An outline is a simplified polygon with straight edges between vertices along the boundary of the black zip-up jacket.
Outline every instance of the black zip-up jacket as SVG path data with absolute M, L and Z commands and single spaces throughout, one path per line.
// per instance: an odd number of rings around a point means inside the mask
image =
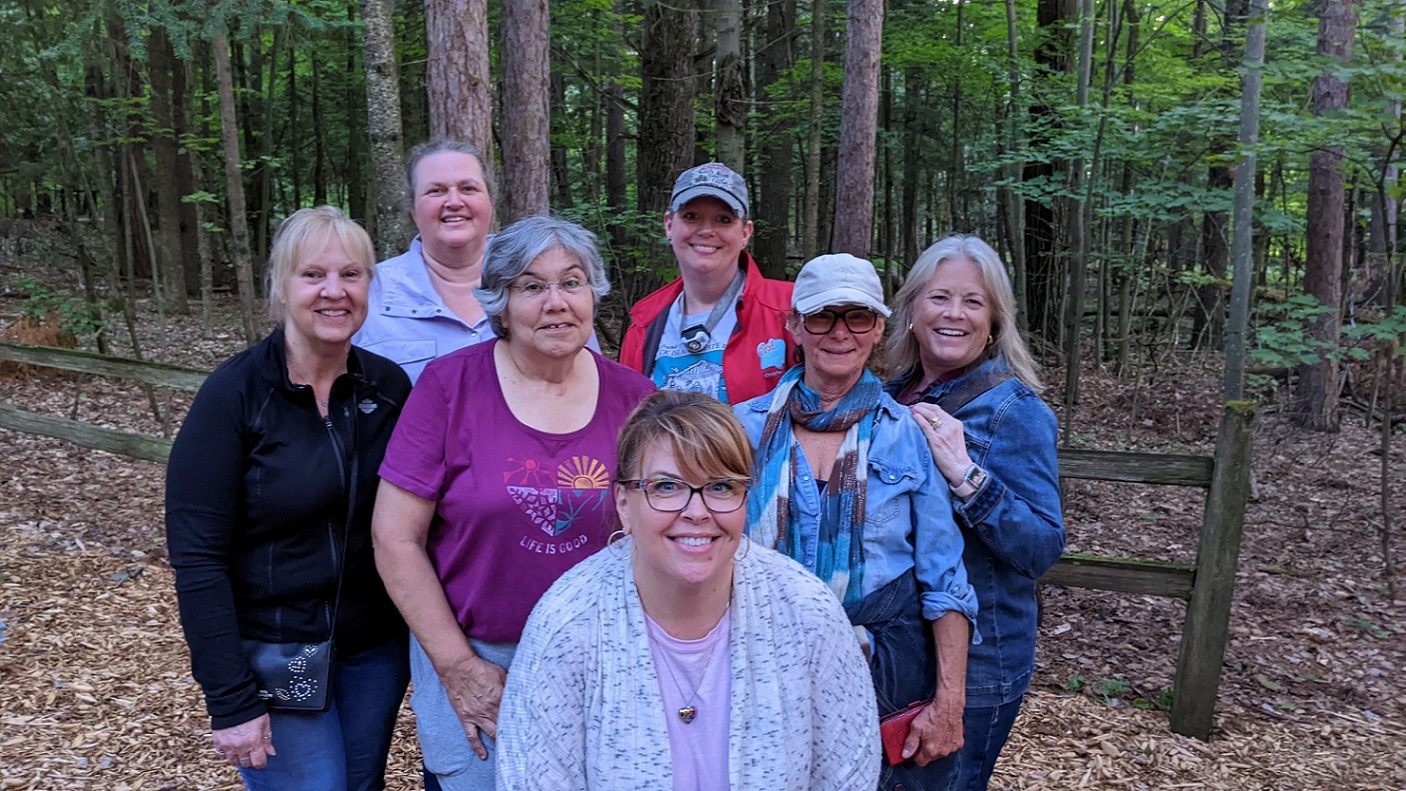
M 339 554 L 346 536 L 345 572 L 333 638 L 337 657 L 345 658 L 405 636 L 405 626 L 376 572 L 369 529 L 381 460 L 411 384 L 396 364 L 353 346 L 347 372 L 332 385 L 328 418 L 320 416 L 311 387 L 289 382 L 282 329 L 224 363 L 203 384 L 174 443 L 167 470 L 166 517 L 168 549 L 175 573 L 181 620 L 190 649 L 195 679 L 202 685 L 214 729 L 232 727 L 265 713 L 242 650 L 241 637 L 268 642 L 326 641 L 336 592 Z M 347 489 L 355 477 L 356 495 L 349 525 Z

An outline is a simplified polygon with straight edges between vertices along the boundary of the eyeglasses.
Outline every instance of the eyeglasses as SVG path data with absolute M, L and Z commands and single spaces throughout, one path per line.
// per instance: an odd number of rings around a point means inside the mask
M 823 335 L 832 331 L 837 321 L 842 320 L 847 329 L 852 333 L 857 334 L 867 333 L 875 328 L 879 317 L 878 313 L 868 308 L 855 308 L 841 313 L 827 309 L 802 316 L 802 325 L 807 332 L 814 335 Z
M 556 282 L 547 282 L 534 280 L 522 283 L 512 283 L 508 285 L 509 289 L 515 291 L 526 298 L 534 300 L 545 298 L 553 286 L 568 295 L 577 295 L 581 293 L 588 287 L 588 283 L 581 278 L 572 277 Z
M 717 479 L 695 487 L 671 478 L 656 478 L 621 480 L 621 484 L 629 488 L 642 490 L 650 507 L 660 512 L 681 512 L 687 508 L 695 493 L 700 496 L 705 507 L 713 513 L 728 513 L 738 510 L 744 503 L 752 481 L 745 479 Z

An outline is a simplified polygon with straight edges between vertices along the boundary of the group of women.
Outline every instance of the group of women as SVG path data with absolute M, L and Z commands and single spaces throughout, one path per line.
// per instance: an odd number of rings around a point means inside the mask
M 610 287 L 593 234 L 549 216 L 521 219 L 491 238 L 493 195 L 480 154 L 467 144 L 435 141 L 411 152 L 407 175 L 409 207 L 419 233 L 407 253 L 376 265 L 366 232 L 332 207 L 295 211 L 275 235 L 267 277 L 276 332 L 220 366 L 197 395 L 171 454 L 167 486 L 168 543 L 195 677 L 205 692 L 215 750 L 252 789 L 381 789 L 394 722 L 408 682 L 429 786 L 447 789 L 781 788 L 786 789 L 985 789 L 1033 670 L 1037 580 L 1063 550 L 1053 414 L 1040 398 L 1036 368 L 1015 327 L 1012 287 L 996 252 L 975 237 L 949 236 L 924 252 L 889 306 L 872 264 L 844 254 L 810 260 L 792 283 L 765 279 L 745 248 L 752 231 L 745 181 L 715 162 L 680 175 L 664 223 L 681 278 L 635 305 L 617 364 L 594 348 L 594 312 Z M 880 716 L 923 703 L 889 758 L 881 758 Z M 868 369 L 889 324 L 887 383 Z M 290 645 L 292 659 L 270 669 L 267 652 Z

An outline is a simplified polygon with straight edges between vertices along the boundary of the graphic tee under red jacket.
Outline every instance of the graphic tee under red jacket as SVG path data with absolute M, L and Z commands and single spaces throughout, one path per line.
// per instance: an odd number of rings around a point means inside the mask
M 751 254 L 743 250 L 738 261 L 746 273 L 746 281 L 736 303 L 736 323 L 723 354 L 723 375 L 728 401 L 735 404 L 771 391 L 784 372 L 798 362 L 798 353 L 786 324 L 794 283 L 764 278 Z M 651 378 L 655 360 L 671 307 L 684 288 L 681 277 L 638 301 L 631 310 L 631 324 L 622 341 L 619 362 Z

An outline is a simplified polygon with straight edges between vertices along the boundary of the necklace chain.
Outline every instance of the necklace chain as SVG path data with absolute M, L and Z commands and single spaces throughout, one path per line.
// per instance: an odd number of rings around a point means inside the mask
M 720 646 L 716 643 L 721 643 L 721 650 L 729 650 L 728 640 L 719 640 L 709 648 L 709 656 L 705 663 L 698 682 L 688 696 L 687 703 L 677 709 L 677 716 L 685 725 L 690 724 L 696 719 L 698 711 L 697 705 L 697 698 L 707 680 L 708 674 L 718 653 Z M 674 670 L 672 662 L 667 661 L 662 662 L 676 689 L 682 692 L 683 688 Z M 667 653 L 668 649 L 657 641 L 661 653 Z

